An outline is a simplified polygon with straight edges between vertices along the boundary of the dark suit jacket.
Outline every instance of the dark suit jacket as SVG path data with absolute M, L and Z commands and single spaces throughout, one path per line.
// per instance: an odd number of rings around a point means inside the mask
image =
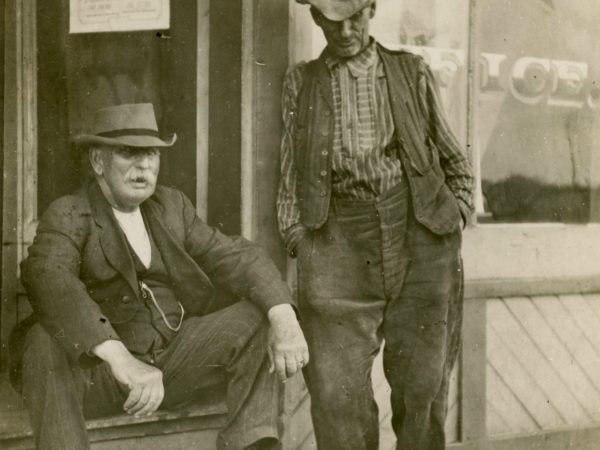
M 119 338 L 111 324 L 126 321 L 141 303 L 134 267 L 125 239 L 114 216 L 97 183 L 93 181 L 75 194 L 63 197 L 52 203 L 41 219 L 33 245 L 29 248 L 29 256 L 22 264 L 22 279 L 35 313 L 35 318 L 62 346 L 71 360 L 86 364 L 96 360 L 90 353 L 91 348 L 105 340 Z M 215 295 L 214 283 L 223 287 L 240 297 L 248 298 L 264 311 L 277 304 L 292 303 L 292 298 L 276 267 L 257 246 L 240 237 L 227 237 L 198 218 L 190 201 L 180 191 L 159 186 L 153 196 L 142 204 L 141 208 L 170 276 L 175 294 L 186 310 L 187 315 L 201 315 L 219 308 L 219 299 Z

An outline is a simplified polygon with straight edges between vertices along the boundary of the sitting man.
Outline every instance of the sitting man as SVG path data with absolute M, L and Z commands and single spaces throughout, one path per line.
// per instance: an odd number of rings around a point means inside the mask
M 278 413 L 280 387 L 273 372 L 283 381 L 308 363 L 307 346 L 295 316 L 290 293 L 273 263 L 254 245 L 241 238 L 227 237 L 198 218 L 191 203 L 180 191 L 156 185 L 160 159 L 159 149 L 172 146 L 176 137 L 160 140 L 152 104 L 132 104 L 105 108 L 97 112 L 94 120 L 95 134 L 77 136 L 75 143 L 88 150 L 94 177 L 84 188 L 51 204 L 41 220 L 27 259 L 22 263 L 22 278 L 34 310 L 35 321 L 25 336 L 21 351 L 22 391 L 30 415 L 38 448 L 68 450 L 90 448 L 84 419 L 125 411 L 136 416 L 148 416 L 161 407 L 171 409 L 182 405 L 218 383 L 227 382 L 228 419 L 216 442 L 219 449 L 279 448 Z M 243 298 L 231 306 L 224 307 L 215 296 L 213 283 Z

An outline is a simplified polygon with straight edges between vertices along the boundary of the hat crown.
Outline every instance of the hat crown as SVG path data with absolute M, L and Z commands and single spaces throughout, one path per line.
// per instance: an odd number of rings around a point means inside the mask
M 141 103 L 137 104 L 125 104 L 103 108 L 95 112 L 93 127 L 93 134 L 99 134 L 113 132 L 119 130 L 151 130 L 158 133 L 158 129 L 153 106 L 151 103 Z
M 370 4 L 374 0 L 295 0 L 299 3 L 304 4 L 309 4 L 321 12 L 321 14 L 330 20 L 335 21 L 340 21 L 348 19 L 356 13 Z
M 160 138 L 153 105 L 149 103 L 138 103 L 134 104 L 125 104 L 103 108 L 94 113 L 91 134 L 79 134 L 72 139 L 73 143 L 81 148 L 85 148 L 92 144 L 111 146 L 150 147 L 171 147 L 177 139 L 176 133 L 165 139 Z

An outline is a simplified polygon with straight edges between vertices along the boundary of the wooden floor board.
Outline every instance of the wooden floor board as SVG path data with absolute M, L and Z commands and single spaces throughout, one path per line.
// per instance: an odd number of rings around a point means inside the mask
M 456 405 L 459 401 L 459 364 L 455 364 L 455 365 L 451 373 L 449 382 L 448 403 L 450 405 Z
M 298 448 L 307 438 L 313 431 L 312 426 L 312 422 L 310 418 L 310 398 L 307 394 L 300 402 L 296 408 L 286 428 L 286 432 L 284 437 L 284 441 L 286 445 L 286 448 Z
M 379 443 L 380 441 L 379 447 L 380 449 L 389 448 L 394 448 L 396 443 L 396 438 L 395 434 L 391 425 L 391 411 L 386 419 L 380 426 L 379 432 L 380 438 Z
M 600 393 L 583 370 L 579 364 L 575 363 L 571 354 L 565 345 L 555 332 L 531 299 L 527 298 L 513 298 L 505 300 L 505 304 L 518 319 L 525 329 L 530 330 L 530 335 L 545 357 L 559 376 L 563 379 L 564 383 L 587 412 L 597 421 L 600 416 Z
M 317 450 L 316 441 L 313 433 L 312 432 L 298 448 L 298 450 Z
M 396 439 L 391 424 L 391 418 L 392 414 L 390 397 L 391 393 L 391 389 L 385 377 L 383 367 L 383 346 L 382 349 L 375 359 L 371 375 L 373 381 L 374 391 L 374 396 L 378 406 L 379 412 L 380 434 L 380 448 L 394 448 Z
M 459 394 L 460 396 L 459 383 L 459 366 L 458 361 L 453 368 L 450 376 L 448 398 L 448 413 L 445 425 L 445 430 L 447 438 L 447 442 L 451 443 L 457 441 L 460 435 L 459 423 L 460 421 L 460 401 Z
M 458 428 L 460 413 L 459 403 L 456 402 L 448 408 L 448 412 L 445 427 L 446 439 L 448 443 L 453 443 L 459 440 L 460 433 Z
M 488 359 L 489 362 L 509 388 L 513 391 L 518 400 L 523 404 L 528 412 L 543 429 L 550 429 L 565 425 L 565 421 L 561 417 L 554 407 L 548 401 L 544 393 L 537 384 L 535 380 L 526 372 L 507 346 L 502 341 L 496 332 L 492 327 L 488 327 L 487 337 Z
M 583 297 L 591 308 L 592 308 L 596 315 L 596 319 L 600 322 L 600 294 L 587 294 Z
M 563 306 L 557 297 L 537 297 L 532 299 L 534 303 L 548 322 L 554 331 L 567 348 L 574 362 L 578 364 L 583 370 L 596 388 L 600 390 L 600 357 L 592 345 Z
M 489 435 L 495 436 L 499 436 L 514 433 L 510 424 L 505 421 L 501 416 L 492 403 L 488 403 L 486 414 L 487 431 Z
M 549 405 L 554 408 L 567 424 L 572 425 L 589 422 L 590 417 L 579 402 L 573 395 L 563 380 L 558 375 L 549 362 L 534 342 L 530 334 L 534 334 L 536 330 L 526 330 L 519 321 L 518 317 L 512 314 L 503 301 L 493 300 L 488 303 L 488 326 L 494 328 L 500 338 L 511 351 L 515 358 L 542 391 Z
M 586 300 L 583 295 L 562 295 L 558 297 L 562 305 L 568 312 L 579 328 L 590 342 L 596 351 L 596 355 L 600 355 L 600 327 L 598 326 L 600 323 L 595 313 Z
M 513 392 L 500 377 L 492 365 L 488 363 L 486 371 L 487 385 L 487 389 L 486 398 L 488 407 L 494 405 L 495 409 L 502 419 L 507 425 L 507 429 L 500 433 L 500 429 L 494 432 L 489 427 L 492 424 L 488 423 L 488 433 L 491 435 L 496 433 L 505 434 L 511 434 L 539 431 L 541 427 L 539 425 Z

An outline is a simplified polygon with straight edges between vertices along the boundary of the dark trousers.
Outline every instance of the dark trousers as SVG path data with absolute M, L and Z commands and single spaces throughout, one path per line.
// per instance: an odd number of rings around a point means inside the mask
M 444 424 L 447 411 L 448 379 L 459 349 L 461 331 L 463 274 L 460 254 L 461 230 L 443 236 L 435 235 L 414 219 L 406 185 L 402 184 L 375 201 L 356 201 L 333 199 L 328 221 L 323 228 L 310 234 L 300 242 L 298 257 L 299 304 L 304 331 L 312 358 L 304 372 L 311 397 L 313 421 L 318 448 L 322 450 L 378 449 L 378 413 L 372 390 L 371 377 L 372 365 L 384 338 L 384 372 L 391 388 L 392 424 L 397 437 L 397 448 L 407 450 L 443 449 L 445 445 Z
M 278 438 L 279 391 L 280 387 L 274 376 L 268 373 L 268 362 L 266 357 L 267 323 L 262 313 L 246 300 L 206 316 L 187 319 L 173 341 L 157 358 L 155 366 L 162 370 L 165 394 L 161 409 L 171 409 L 199 398 L 210 388 L 227 381 L 228 423 L 219 435 L 217 445 L 218 449 L 241 449 L 263 438 Z M 37 447 L 46 450 L 76 450 L 89 448 L 84 418 L 93 418 L 121 412 L 128 393 L 125 387 L 118 385 L 105 362 L 87 370 L 69 363 L 64 352 L 40 325 L 35 325 L 27 335 L 23 366 L 23 397 L 30 415 Z

